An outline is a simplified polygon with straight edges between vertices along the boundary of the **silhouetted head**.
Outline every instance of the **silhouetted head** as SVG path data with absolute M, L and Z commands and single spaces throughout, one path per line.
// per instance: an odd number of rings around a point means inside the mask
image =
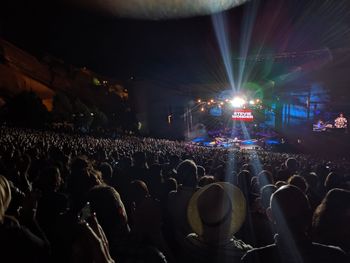
M 301 190 L 294 186 L 290 185 L 287 185 L 280 188 L 272 195 L 271 199 L 270 206 L 267 211 L 270 218 L 277 228 L 277 232 L 282 236 L 285 236 L 286 238 L 299 237 L 305 237 L 310 226 L 311 222 L 311 209 L 308 200 L 306 196 Z M 289 237 L 285 235 L 292 235 Z
M 305 179 L 301 176 L 297 175 L 294 175 L 288 179 L 288 184 L 293 185 L 299 188 L 302 192 L 306 193 L 307 189 L 308 189 L 308 185 Z
M 327 244 L 337 245 L 347 251 L 350 251 L 350 230 L 349 226 L 350 218 L 350 191 L 335 188 L 328 192 L 326 196 L 321 203 L 317 208 L 314 213 L 313 218 L 313 227 L 316 240 L 319 242 Z
M 116 239 L 125 237 L 129 230 L 127 223 L 127 216 L 124 205 L 121 199 L 119 193 L 112 187 L 106 186 L 97 186 L 91 189 L 88 194 L 88 200 L 91 205 L 92 211 L 95 212 L 99 222 L 101 225 L 109 241 Z
M 149 196 L 149 191 L 147 185 L 143 181 L 139 180 L 135 180 L 131 182 L 129 186 L 128 196 L 127 197 L 129 201 L 134 202 L 137 204 Z
M 297 171 L 299 166 L 299 165 L 298 161 L 294 158 L 288 158 L 285 163 L 286 167 L 287 167 L 288 171 L 293 172 Z
M 59 188 L 62 182 L 60 171 L 57 167 L 53 166 L 52 167 L 48 167 L 43 170 L 40 174 L 38 181 L 38 187 L 43 191 L 57 191 Z
M 137 167 L 145 167 L 147 165 L 146 160 L 147 160 L 146 155 L 144 152 L 136 152 L 133 156 L 134 165 Z
M 281 187 L 286 185 L 288 184 L 284 181 L 277 181 L 275 184 L 275 185 L 277 188 L 281 188 Z
M 327 175 L 327 176 L 324 183 L 324 188 L 325 186 L 326 191 L 329 191 L 335 188 L 341 188 L 342 186 L 342 180 L 341 175 L 340 177 L 337 173 L 331 172 Z
M 316 173 L 315 172 L 311 172 L 309 173 L 308 173 L 304 175 L 304 179 L 305 179 L 309 187 L 309 188 L 314 189 L 316 189 L 318 182 L 318 178 Z
M 194 161 L 190 160 L 183 160 L 177 167 L 177 176 L 178 182 L 184 186 L 193 187 L 193 188 L 197 186 L 197 167 Z
M 167 195 L 170 191 L 176 191 L 178 186 L 177 183 L 176 179 L 171 177 L 166 179 L 165 180 L 163 186 L 164 193 Z
M 101 184 L 101 173 L 93 169 L 91 165 L 84 159 L 79 158 L 74 161 L 72 165 L 71 174 L 69 175 L 67 189 L 73 202 L 73 206 L 77 209 L 81 209 L 84 205 L 84 201 L 89 190 L 93 187 Z
M 261 171 L 258 175 L 258 182 L 260 189 L 264 187 L 266 185 L 273 184 L 274 182 L 273 176 L 272 175 L 269 171 L 265 170 Z
M 215 178 L 213 176 L 209 176 L 208 175 L 201 177 L 198 183 L 198 186 L 201 187 L 205 186 L 209 184 L 211 184 L 215 182 Z
M 264 209 L 266 210 L 270 206 L 270 202 L 272 194 L 278 189 L 275 185 L 269 184 L 270 185 L 266 185 L 262 188 L 261 189 L 261 203 Z
M 113 171 L 112 166 L 108 163 L 106 162 L 104 162 L 100 164 L 99 169 L 102 175 L 102 177 L 103 181 L 109 184 L 110 184 L 112 177 Z
M 202 166 L 197 166 L 198 179 L 199 178 L 200 178 L 204 176 L 205 176 L 205 168 Z

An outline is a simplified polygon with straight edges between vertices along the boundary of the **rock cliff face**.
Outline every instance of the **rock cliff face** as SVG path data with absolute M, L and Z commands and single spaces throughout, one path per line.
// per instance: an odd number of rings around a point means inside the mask
M 98 101 L 99 96 L 112 92 L 124 100 L 128 98 L 126 90 L 120 85 L 116 84 L 114 80 L 110 80 L 91 71 L 85 68 L 76 68 L 50 56 L 39 59 L 4 40 L 0 39 L 0 98 L 10 97 L 24 90 L 33 91 L 41 98 L 45 106 L 50 110 L 52 109 L 52 98 L 57 91 L 62 91 L 76 97 L 81 97 L 86 100 L 93 98 Z
M 20 49 L 6 41 L 0 39 L 0 54 L 1 58 L 0 71 L 0 93 L 2 97 L 12 96 L 24 90 L 31 90 L 38 94 L 38 95 L 43 101 L 47 108 L 50 110 L 52 106 L 52 99 L 54 92 L 50 86 L 50 72 L 49 68 L 38 60 L 33 56 Z

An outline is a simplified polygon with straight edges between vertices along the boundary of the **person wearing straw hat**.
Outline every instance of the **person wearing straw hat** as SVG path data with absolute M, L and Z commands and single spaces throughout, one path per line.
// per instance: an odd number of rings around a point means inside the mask
M 187 212 L 189 222 L 193 232 L 187 236 L 185 242 L 183 262 L 198 262 L 202 263 L 209 262 L 213 263 L 218 262 L 239 262 L 244 253 L 253 247 L 237 239 L 233 236 L 240 228 L 245 220 L 246 212 L 246 202 L 243 193 L 236 187 L 229 183 L 223 182 L 218 182 L 206 186 L 197 191 L 190 200 Z

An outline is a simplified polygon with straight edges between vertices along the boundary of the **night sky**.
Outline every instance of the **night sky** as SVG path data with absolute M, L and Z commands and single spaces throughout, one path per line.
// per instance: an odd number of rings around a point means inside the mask
M 199 85 L 207 83 L 227 82 L 224 66 L 212 22 L 211 16 L 201 16 L 193 18 L 153 21 L 120 18 L 108 14 L 63 3 L 59 1 L 47 1 L 3 0 L 0 7 L 1 24 L 0 31 L 1 37 L 38 56 L 48 53 L 76 66 L 85 66 L 101 74 L 124 81 L 132 76 L 136 79 L 157 81 L 168 87 L 172 84 L 179 86 L 184 85 Z M 340 55 L 332 55 L 332 61 L 326 65 L 311 72 L 313 80 L 327 83 L 334 89 L 338 88 L 344 90 L 350 79 L 348 72 L 350 64 L 348 56 L 350 45 L 350 1 L 337 0 L 331 1 L 281 0 L 269 0 L 265 1 L 254 1 L 222 13 L 227 19 L 227 33 L 233 58 L 241 56 L 242 46 L 249 46 L 248 55 L 278 53 L 295 51 L 300 52 L 319 49 L 342 50 Z M 281 74 L 285 74 L 296 65 L 292 65 L 287 61 L 283 67 L 277 64 L 267 73 L 254 73 L 251 77 L 257 82 L 259 78 L 272 79 Z M 248 31 L 248 23 L 252 24 L 252 37 L 244 42 L 242 36 Z M 252 6 L 257 6 L 255 20 Z M 263 62 L 255 67 L 267 68 Z M 301 64 L 308 64 L 302 60 Z

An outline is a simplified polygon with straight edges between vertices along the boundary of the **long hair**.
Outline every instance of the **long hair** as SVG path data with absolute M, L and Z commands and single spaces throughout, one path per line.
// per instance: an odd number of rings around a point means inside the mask
M 9 206 L 11 199 L 11 194 L 10 185 L 7 179 L 4 177 L 0 175 L 0 221 L 2 224 L 5 214 L 6 211 Z

